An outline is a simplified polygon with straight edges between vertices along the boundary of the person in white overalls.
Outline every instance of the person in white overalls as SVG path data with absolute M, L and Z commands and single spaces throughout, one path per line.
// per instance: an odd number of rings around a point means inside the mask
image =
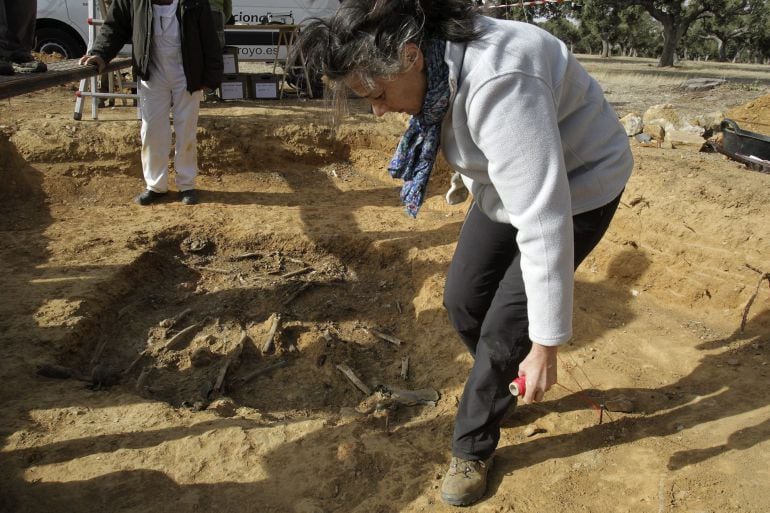
M 174 156 L 175 182 L 184 204 L 196 204 L 195 180 L 198 172 L 196 131 L 200 105 L 204 89 L 211 90 L 219 86 L 223 71 L 222 53 L 207 0 L 113 0 L 94 47 L 80 60 L 81 64 L 98 66 L 100 73 L 126 42 L 131 42 L 133 62 L 137 71 L 141 118 L 141 159 L 146 188 L 135 200 L 139 204 L 148 205 L 165 196 L 169 189 L 169 155 L 172 137 L 168 113 L 172 113 L 175 138 Z
M 175 137 L 174 164 L 176 175 L 176 185 L 182 196 L 182 201 L 187 204 L 197 203 L 194 191 L 198 169 L 196 133 L 200 102 L 202 98 L 201 90 L 189 93 L 182 60 L 180 27 L 177 16 L 178 0 L 174 0 L 168 5 L 153 4 L 153 31 L 150 50 L 149 76 L 147 80 L 139 80 L 139 93 L 142 124 L 141 130 L 143 175 L 149 191 L 164 194 L 169 190 L 169 153 L 172 139 L 168 112 L 172 112 Z

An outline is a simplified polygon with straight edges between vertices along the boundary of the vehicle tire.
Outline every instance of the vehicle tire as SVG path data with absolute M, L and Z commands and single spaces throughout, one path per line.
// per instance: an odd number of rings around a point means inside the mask
M 41 27 L 36 30 L 36 43 L 35 50 L 42 53 L 52 54 L 56 53 L 61 55 L 66 59 L 73 59 L 78 58 L 86 53 L 86 46 L 80 39 L 69 32 L 63 29 L 55 27 Z

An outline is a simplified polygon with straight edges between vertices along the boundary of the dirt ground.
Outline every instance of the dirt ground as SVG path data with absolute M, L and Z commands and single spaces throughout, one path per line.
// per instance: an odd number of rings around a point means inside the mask
M 445 274 L 468 203 L 449 207 L 443 200 L 450 174 L 444 165 L 435 172 L 427 201 L 416 221 L 406 216 L 398 201 L 398 186 L 383 170 L 406 120 L 398 115 L 376 120 L 359 107 L 334 138 L 327 126 L 322 102 L 301 100 L 203 104 L 199 126 L 201 205 L 184 207 L 174 192 L 160 205 L 141 208 L 130 201 L 143 187 L 135 108 L 101 109 L 99 121 L 72 121 L 72 85 L 12 99 L 0 104 L 0 260 L 0 512 L 177 512 L 342 513 L 450 512 L 437 495 L 448 460 L 453 418 L 471 360 L 450 327 L 441 303 Z M 534 513 L 583 512 L 760 513 L 770 511 L 770 397 L 767 392 L 770 355 L 770 279 L 759 280 L 770 268 L 770 175 L 752 171 L 718 154 L 634 145 L 635 170 L 608 235 L 577 272 L 574 339 L 560 353 L 559 383 L 541 404 L 519 407 L 505 425 L 485 498 L 465 511 Z M 770 91 L 767 84 L 732 82 L 706 92 L 683 92 L 669 79 L 612 80 L 614 74 L 591 66 L 620 115 L 665 102 L 693 114 L 723 110 L 747 128 L 770 134 Z M 402 405 L 399 390 L 438 391 L 439 400 Z M 348 366 L 375 395 L 368 399 L 337 367 Z M 396 337 L 400 345 L 374 335 L 375 331 Z M 279 313 L 272 347 L 266 343 Z

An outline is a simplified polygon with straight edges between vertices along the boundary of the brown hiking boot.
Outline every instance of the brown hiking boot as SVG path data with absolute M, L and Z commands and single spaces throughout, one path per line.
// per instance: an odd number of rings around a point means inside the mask
M 467 506 L 479 500 L 485 494 L 487 474 L 492 462 L 492 457 L 486 460 L 466 460 L 453 456 L 449 468 L 444 478 L 441 490 L 441 497 L 444 502 L 454 506 Z

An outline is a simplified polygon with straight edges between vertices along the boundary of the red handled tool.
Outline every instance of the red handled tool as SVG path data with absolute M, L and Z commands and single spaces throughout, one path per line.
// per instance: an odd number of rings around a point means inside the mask
M 514 396 L 521 396 L 525 395 L 526 391 L 526 383 L 525 376 L 519 376 L 512 381 L 509 385 L 509 389 L 510 393 Z

